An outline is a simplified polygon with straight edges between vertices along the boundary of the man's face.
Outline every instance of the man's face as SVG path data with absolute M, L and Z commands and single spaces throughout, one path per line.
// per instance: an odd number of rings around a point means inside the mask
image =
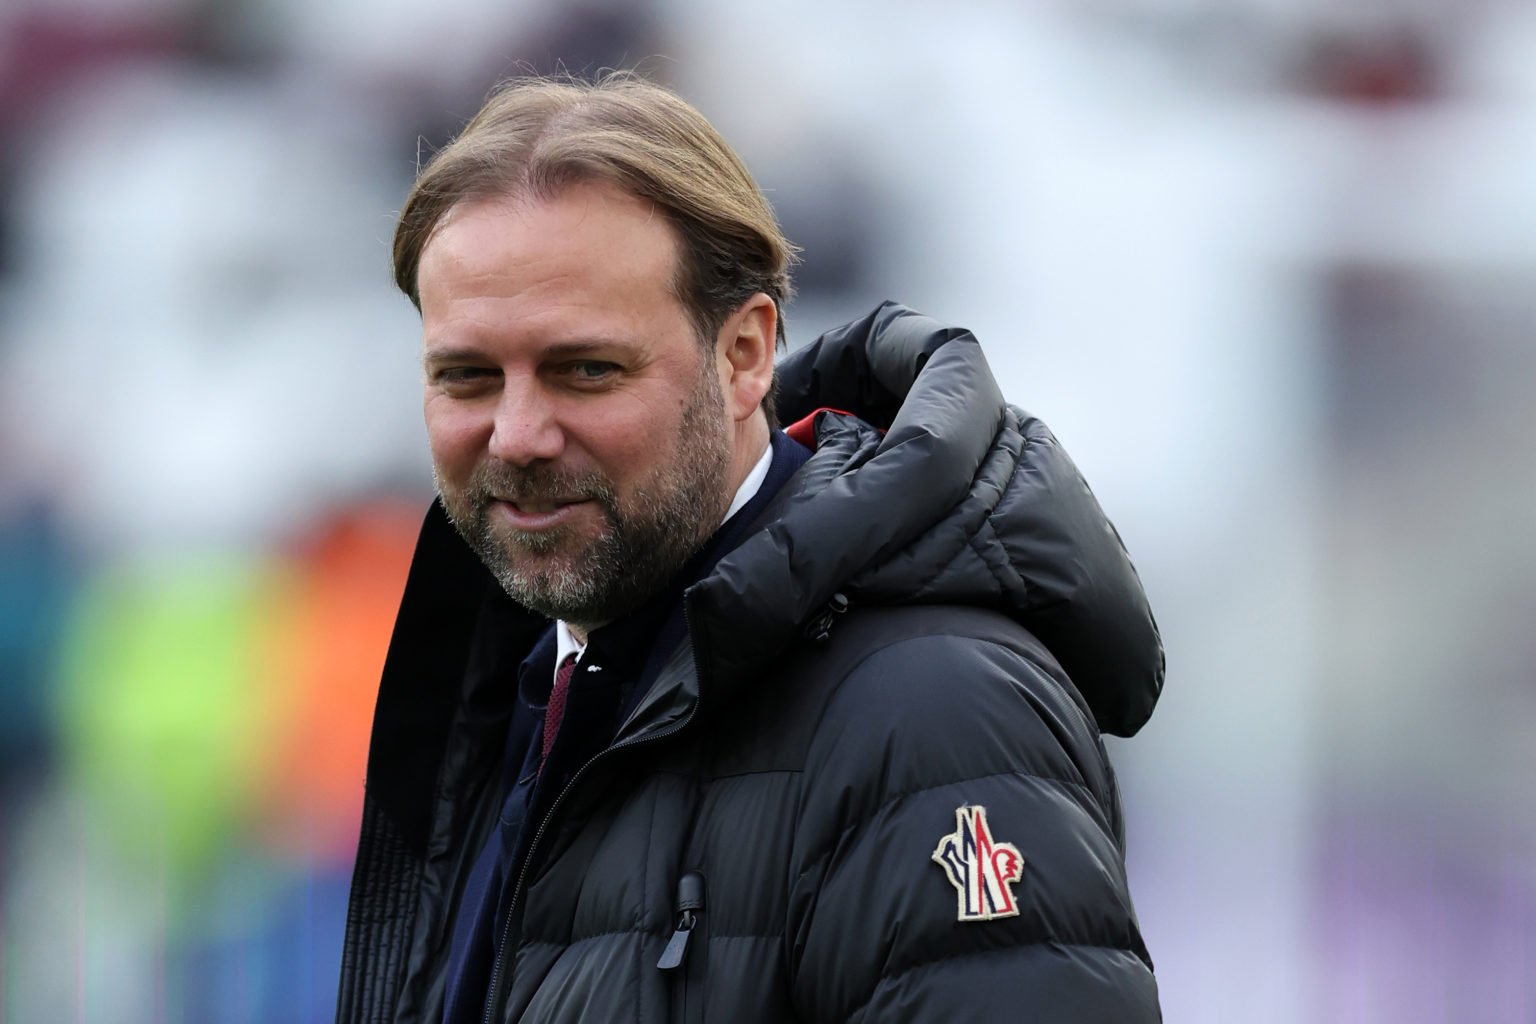
M 544 201 L 489 200 L 462 204 L 450 211 L 423 251 L 418 277 L 425 345 L 425 418 L 440 494 L 454 525 L 515 600 L 544 614 L 592 629 L 646 601 L 717 528 L 727 506 L 731 435 L 715 357 L 705 352 L 673 288 L 678 246 L 669 222 L 650 205 L 610 186 L 577 184 Z

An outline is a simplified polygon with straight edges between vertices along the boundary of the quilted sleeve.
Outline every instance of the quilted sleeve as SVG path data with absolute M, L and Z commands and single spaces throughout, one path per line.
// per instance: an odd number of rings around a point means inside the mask
M 792 994 L 803 1020 L 818 1022 L 960 1021 L 1140 1024 L 1160 1020 L 1155 981 L 1127 888 L 1113 777 L 1098 736 L 1049 655 L 1026 641 L 1016 645 L 944 635 L 910 637 L 874 652 L 845 678 L 829 702 L 809 751 L 797 830 L 789 919 Z

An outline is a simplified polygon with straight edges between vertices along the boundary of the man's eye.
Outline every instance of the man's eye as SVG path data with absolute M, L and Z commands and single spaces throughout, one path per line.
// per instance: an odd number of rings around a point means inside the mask
M 619 368 L 615 363 L 593 360 L 581 360 L 569 364 L 568 369 L 571 376 L 580 383 L 592 383 L 605 382 L 614 376 Z
M 475 387 L 492 377 L 495 371 L 482 367 L 447 367 L 437 371 L 433 376 L 434 383 L 447 390 L 463 390 Z

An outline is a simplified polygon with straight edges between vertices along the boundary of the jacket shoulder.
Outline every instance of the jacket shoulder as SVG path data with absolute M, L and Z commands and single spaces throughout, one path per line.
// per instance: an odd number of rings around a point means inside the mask
M 1099 812 L 1112 835 L 1120 832 L 1118 797 L 1098 730 L 1078 690 L 1045 646 L 1012 618 L 988 609 L 954 605 L 916 605 L 855 610 L 838 626 L 823 655 L 809 654 L 807 664 L 824 659 L 832 679 L 823 677 L 824 701 L 805 768 L 814 776 L 859 777 L 869 783 L 867 800 L 885 801 L 900 793 L 1003 774 L 1029 775 L 1075 788 Z M 884 765 L 877 778 L 857 766 Z
M 841 644 L 858 653 L 835 681 L 807 754 L 795 842 L 798 874 L 791 896 L 795 985 L 801 1004 L 838 1019 L 932 1019 L 939 1005 L 967 1005 L 977 991 L 997 992 L 1000 1002 L 1048 998 L 1079 1008 L 1061 1019 L 1155 1020 L 1157 994 L 1125 880 L 1119 808 L 1113 777 L 1096 729 L 1066 675 L 1033 636 L 1005 616 L 978 609 L 920 606 L 846 617 L 847 634 L 828 645 L 830 658 Z M 991 880 L 985 904 L 974 890 L 975 848 L 961 832 L 978 817 L 987 831 L 985 849 L 1011 851 L 1018 872 Z M 949 866 L 940 855 L 951 842 Z

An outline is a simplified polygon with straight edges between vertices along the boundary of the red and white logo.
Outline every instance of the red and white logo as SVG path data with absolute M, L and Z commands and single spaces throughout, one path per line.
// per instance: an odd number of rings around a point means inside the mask
M 1023 858 L 1014 844 L 994 842 L 984 808 L 979 806 L 962 806 L 956 810 L 956 831 L 942 837 L 931 858 L 942 867 L 957 892 L 958 921 L 982 921 L 1019 915 L 1018 905 L 1010 887 L 1022 877 Z

